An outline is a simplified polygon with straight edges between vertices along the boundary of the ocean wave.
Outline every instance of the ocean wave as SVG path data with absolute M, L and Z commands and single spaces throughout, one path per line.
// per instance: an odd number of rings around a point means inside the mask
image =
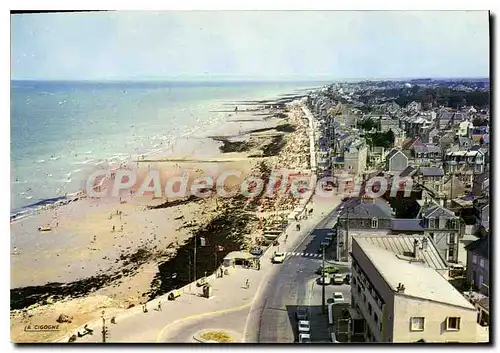
M 45 159 L 40 159 L 42 160 L 38 160 L 37 163 L 44 163 L 45 161 Z
M 95 162 L 95 160 L 93 159 L 88 159 L 84 161 L 77 161 L 72 163 L 72 164 L 77 165 L 84 165 Z

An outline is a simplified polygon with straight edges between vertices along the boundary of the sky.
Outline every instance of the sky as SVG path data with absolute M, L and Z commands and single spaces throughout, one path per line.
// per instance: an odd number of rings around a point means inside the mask
M 489 25 L 487 11 L 205 11 L 151 12 L 121 11 L 117 12 L 38 14 L 11 15 L 11 79 L 53 80 L 212 79 L 288 80 L 441 77 L 489 77 Z

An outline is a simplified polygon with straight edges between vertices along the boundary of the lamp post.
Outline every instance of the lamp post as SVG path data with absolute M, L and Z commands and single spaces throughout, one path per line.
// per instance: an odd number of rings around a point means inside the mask
M 326 305 L 325 301 L 325 271 L 325 247 L 326 246 L 322 245 L 322 313 L 325 314 L 325 309 Z
M 106 343 L 107 330 L 106 325 L 106 321 L 104 316 L 105 312 L 103 309 L 102 314 L 102 342 L 105 343 Z

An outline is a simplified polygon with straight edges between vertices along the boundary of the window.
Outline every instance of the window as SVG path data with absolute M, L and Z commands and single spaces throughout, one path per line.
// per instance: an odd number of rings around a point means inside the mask
M 473 254 L 472 259 L 473 264 L 477 264 L 477 257 L 478 256 L 474 255 Z
M 359 285 L 357 288 L 358 293 L 361 293 L 361 288 Z
M 445 229 L 446 227 L 446 222 L 444 217 L 440 217 L 439 222 L 439 229 Z
M 424 317 L 411 317 L 410 320 L 410 330 L 413 331 L 424 331 Z
M 371 227 L 374 228 L 378 228 L 378 220 L 375 216 L 373 219 L 372 217 Z
M 435 225 L 435 220 L 436 222 L 435 218 L 430 218 L 429 221 L 429 228 L 433 228 L 437 227 Z
M 483 268 L 484 268 L 485 263 L 484 265 L 484 259 L 481 258 L 480 261 L 480 267 Z
M 450 228 L 453 229 L 457 229 L 457 223 L 455 219 L 451 219 L 453 220 L 450 220 Z
M 453 248 L 449 248 L 448 251 L 448 261 L 453 261 L 454 257 L 454 250 Z
M 478 287 L 481 287 L 484 281 L 484 277 L 481 275 L 479 275 L 479 280 Z
M 366 304 L 366 296 L 367 295 L 363 294 L 363 299 Z
M 378 317 L 378 316 L 375 312 L 374 314 L 374 320 L 377 324 L 379 320 Z
M 368 303 L 368 311 L 371 316 L 373 310 L 371 305 L 372 304 Z
M 460 328 L 460 318 L 458 317 L 448 317 L 446 323 L 446 330 L 459 330 Z

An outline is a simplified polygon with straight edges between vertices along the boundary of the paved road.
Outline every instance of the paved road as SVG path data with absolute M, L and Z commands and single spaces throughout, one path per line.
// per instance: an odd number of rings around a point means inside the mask
M 341 206 L 327 215 L 316 227 L 311 234 L 305 237 L 293 253 L 297 255 L 288 256 L 284 263 L 276 265 L 280 267 L 276 274 L 270 278 L 259 298 L 260 304 L 258 310 L 252 310 L 250 319 L 258 321 L 257 342 L 262 343 L 290 343 L 297 340 L 295 313 L 298 306 L 304 306 L 309 308 L 311 325 L 311 338 L 313 342 L 329 341 L 327 315 L 321 315 L 321 309 L 322 287 L 315 282 L 319 277 L 315 272 L 321 264 L 321 257 L 314 257 L 310 254 L 318 254 L 321 242 L 334 225 Z M 346 300 L 350 299 L 350 287 L 346 285 L 338 286 L 331 285 L 325 287 L 326 298 L 331 298 L 334 291 L 342 292 Z M 333 251 L 329 251 L 326 259 L 333 261 Z M 346 273 L 349 269 L 345 265 L 341 270 Z M 251 337 L 247 336 L 247 342 L 252 342 Z
M 199 343 L 194 338 L 195 335 L 202 332 L 207 329 L 214 330 L 220 330 L 229 333 L 234 338 L 235 342 L 242 342 L 243 338 L 241 332 L 244 332 L 245 319 L 249 311 L 248 307 L 237 311 L 210 316 L 211 317 L 190 320 L 182 325 L 176 327 L 170 330 L 161 338 L 160 342 L 173 343 Z

